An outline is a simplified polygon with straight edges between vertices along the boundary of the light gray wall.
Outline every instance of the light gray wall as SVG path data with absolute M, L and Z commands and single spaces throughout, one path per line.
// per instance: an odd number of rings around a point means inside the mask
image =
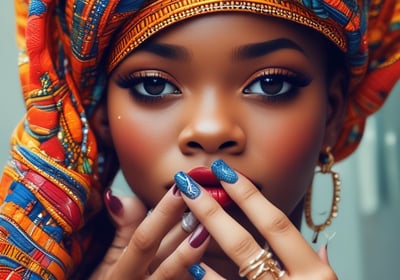
M 20 92 L 17 64 L 17 50 L 15 42 L 15 31 L 14 14 L 13 1 L 9 0 L 2 0 L 0 4 L 0 85 L 1 89 L 0 98 L 0 132 L 0 166 L 2 167 L 8 157 L 8 145 L 10 136 L 15 126 L 21 117 L 24 111 L 22 99 Z
M 339 279 L 355 280 L 396 279 L 399 262 L 400 243 L 397 238 L 400 234 L 400 185 L 398 160 L 400 159 L 399 139 L 400 133 L 398 109 L 400 102 L 400 84 L 394 91 L 389 103 L 385 107 L 368 125 L 368 129 L 364 141 L 354 156 L 336 166 L 342 177 L 342 200 L 340 206 L 339 216 L 321 237 L 319 243 L 316 248 L 331 238 L 328 248 L 332 265 L 339 275 Z M 24 110 L 20 92 L 17 68 L 17 51 L 15 47 L 13 1 L 7 0 L 2 0 L 0 4 L 0 72 L 1 97 L 0 106 L 0 163 L 3 167 L 8 157 L 8 145 L 10 134 L 22 115 Z M 311 234 L 304 226 L 304 233 L 307 239 L 311 241 Z M 326 186 L 326 193 L 328 197 L 331 191 L 330 186 Z M 329 201 L 321 200 L 319 204 L 328 205 Z

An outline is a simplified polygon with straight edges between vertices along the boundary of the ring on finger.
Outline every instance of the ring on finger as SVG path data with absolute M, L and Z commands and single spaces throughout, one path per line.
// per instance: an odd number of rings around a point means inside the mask
M 181 222 L 182 229 L 186 232 L 189 233 L 193 232 L 193 231 L 199 223 L 197 219 L 192 213 L 193 212 L 188 212 L 183 215 Z
M 255 259 L 254 259 L 244 268 L 240 269 L 239 273 L 240 277 L 248 277 L 249 279 L 256 280 L 265 273 L 269 272 L 272 276 L 274 280 L 277 280 L 284 276 L 285 271 L 280 268 L 279 264 L 273 257 L 271 252 L 267 249 L 262 249 Z M 255 273 L 251 276 L 248 275 L 254 272 Z

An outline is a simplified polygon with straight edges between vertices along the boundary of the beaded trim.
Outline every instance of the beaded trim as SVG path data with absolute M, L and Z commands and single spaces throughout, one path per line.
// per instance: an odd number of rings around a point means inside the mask
M 110 56 L 107 72 L 110 73 L 122 60 L 147 39 L 164 28 L 169 26 L 177 22 L 199 15 L 217 12 L 250 12 L 256 14 L 268 15 L 289 20 L 307 26 L 316 30 L 328 37 L 332 42 L 345 52 L 347 51 L 347 41 L 344 33 L 331 18 L 323 19 L 314 14 L 298 2 L 288 2 L 277 0 L 246 0 L 242 1 L 188 0 L 162 0 L 153 3 L 140 11 L 134 18 L 127 23 L 118 35 L 115 45 Z

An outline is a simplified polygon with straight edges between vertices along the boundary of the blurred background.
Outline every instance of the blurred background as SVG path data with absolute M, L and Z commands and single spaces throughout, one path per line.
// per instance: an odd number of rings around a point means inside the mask
M 331 263 L 338 275 L 340 280 L 354 280 L 399 279 L 398 272 L 400 263 L 398 255 L 400 251 L 400 186 L 400 119 L 398 109 L 400 105 L 400 83 L 398 83 L 385 106 L 374 117 L 369 119 L 362 144 L 354 155 L 335 166 L 336 171 L 340 173 L 342 180 L 342 191 L 338 217 L 333 220 L 333 224 L 320 236 L 318 244 L 314 245 L 316 249 L 327 242 Z M 15 126 L 22 116 L 24 111 L 20 89 L 17 68 L 17 50 L 15 46 L 15 34 L 13 1 L 0 1 L 0 82 L 1 88 L 0 117 L 0 167 L 4 166 L 8 158 L 9 138 Z M 326 212 L 331 202 L 331 184 L 317 184 L 314 188 L 318 191 L 319 197 L 315 206 L 318 213 Z M 116 180 L 117 191 L 125 193 L 123 177 L 119 176 Z M 303 230 L 305 237 L 311 241 L 312 233 L 305 224 Z

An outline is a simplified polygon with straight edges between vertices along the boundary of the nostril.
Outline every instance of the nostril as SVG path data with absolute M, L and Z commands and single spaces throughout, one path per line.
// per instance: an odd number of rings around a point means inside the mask
M 225 142 L 219 146 L 220 151 L 221 150 L 232 147 L 236 146 L 238 144 L 234 141 L 227 141 Z
M 191 141 L 187 143 L 187 146 L 191 148 L 200 149 L 202 149 L 202 146 L 198 143 L 194 141 Z

